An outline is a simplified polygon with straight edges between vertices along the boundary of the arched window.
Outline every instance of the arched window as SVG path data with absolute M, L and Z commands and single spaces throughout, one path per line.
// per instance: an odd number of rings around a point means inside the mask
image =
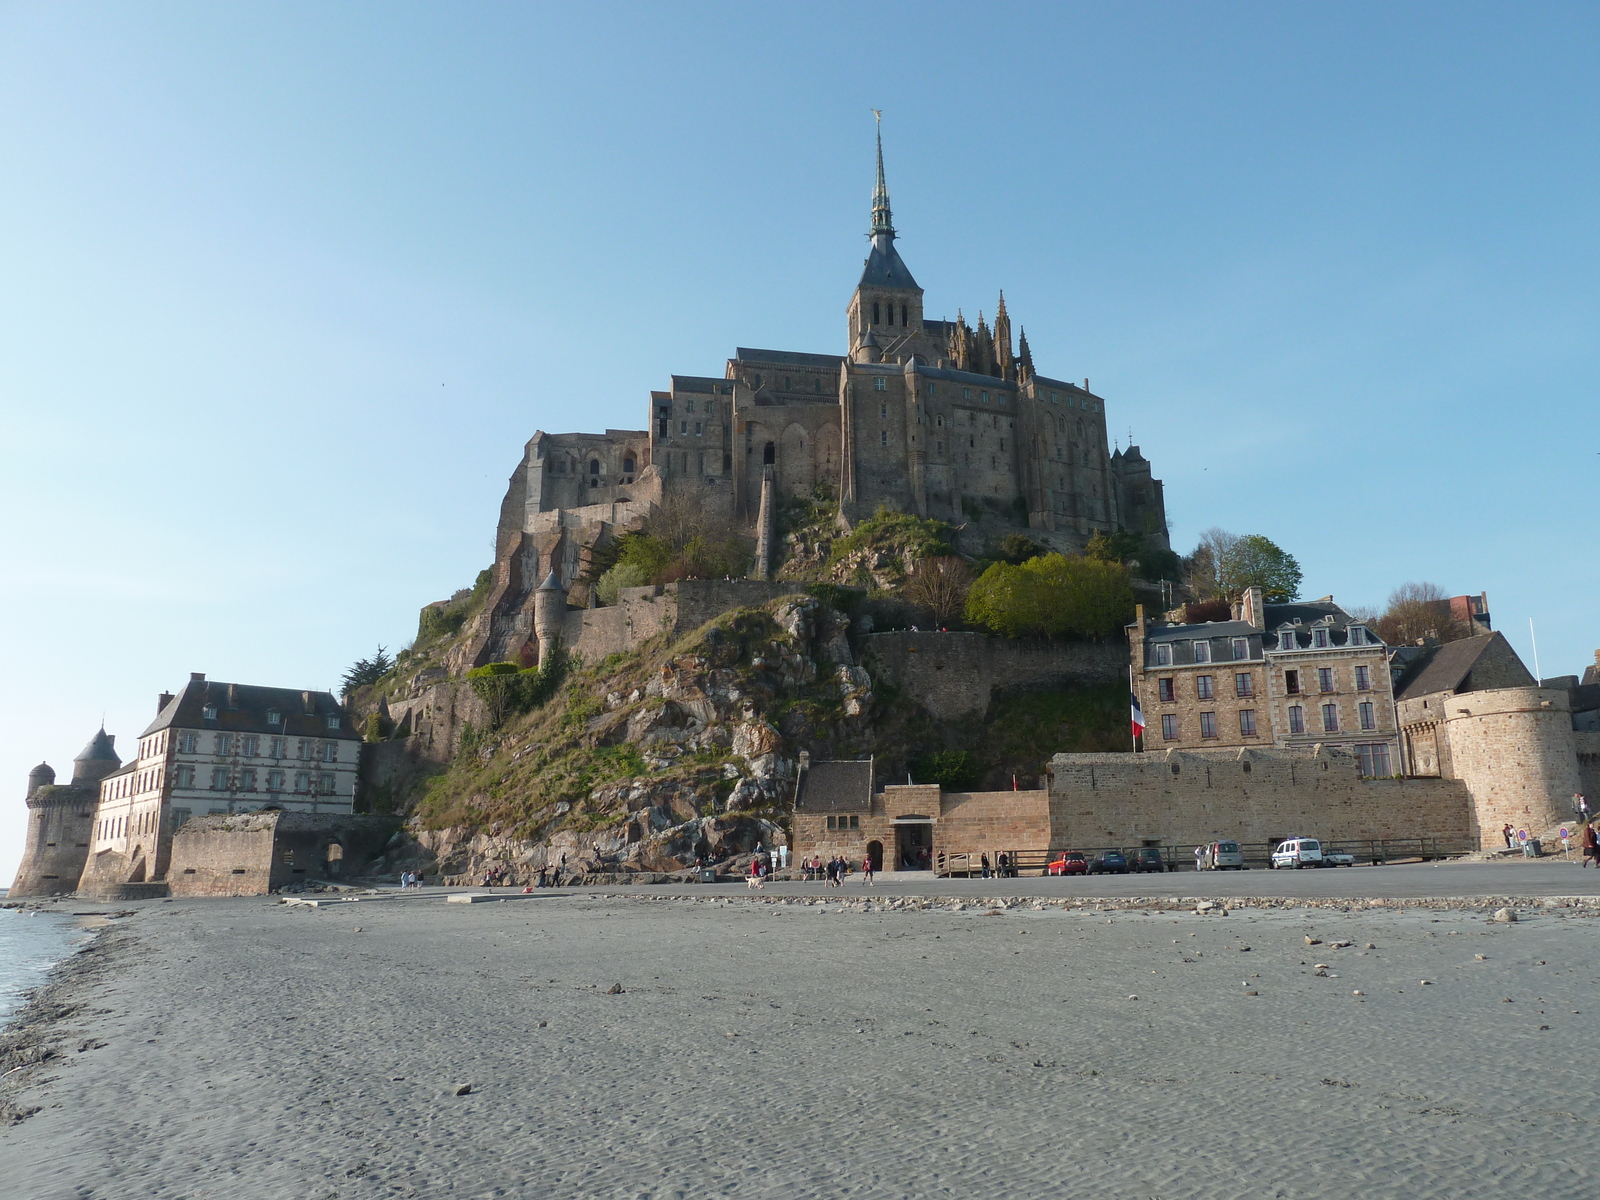
M 894 325 L 895 307 L 891 302 L 887 307 L 887 323 L 890 327 Z
M 878 302 L 873 302 L 873 315 L 872 324 L 877 325 L 880 321 L 880 306 Z
M 600 474 L 600 465 L 597 459 L 591 459 L 589 463 L 589 475 L 596 476 Z
M 623 461 L 623 470 L 624 474 L 633 474 L 635 470 L 635 458 L 631 455 L 627 455 Z
M 908 327 L 909 323 L 908 316 L 908 306 L 902 304 L 901 309 L 901 327 Z
M 763 452 L 763 465 L 774 465 L 776 453 L 774 442 L 767 442 L 764 447 Z

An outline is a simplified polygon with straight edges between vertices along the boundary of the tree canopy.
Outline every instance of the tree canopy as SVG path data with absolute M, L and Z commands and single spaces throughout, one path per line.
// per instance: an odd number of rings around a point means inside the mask
M 1373 629 L 1383 641 L 1391 646 L 1409 644 L 1425 639 L 1449 642 L 1471 636 L 1472 628 L 1468 623 L 1455 618 L 1451 611 L 1448 598 L 1439 586 L 1429 582 L 1408 582 L 1391 593 L 1386 611 L 1373 622 Z
M 1134 599 L 1129 572 L 1123 564 L 1047 553 L 1020 565 L 994 562 L 971 587 L 966 602 L 966 620 L 1005 636 L 1098 637 L 1113 633 L 1132 618 Z
M 359 659 L 345 674 L 342 681 L 342 694 L 347 696 L 359 688 L 375 684 L 394 667 L 394 661 L 386 652 L 386 648 L 380 645 L 372 657 Z
M 1203 531 L 1196 549 L 1184 560 L 1184 582 L 1191 596 L 1198 601 L 1236 597 L 1249 587 L 1260 586 L 1266 601 L 1274 604 L 1298 599 L 1302 577 L 1301 567 L 1293 556 L 1262 535 L 1237 535 L 1215 527 Z

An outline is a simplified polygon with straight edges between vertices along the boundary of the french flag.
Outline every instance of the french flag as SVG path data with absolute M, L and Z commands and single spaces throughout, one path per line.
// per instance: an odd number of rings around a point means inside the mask
M 1136 694 L 1130 691 L 1131 718 L 1132 732 L 1134 738 L 1142 735 L 1146 727 L 1144 716 Z

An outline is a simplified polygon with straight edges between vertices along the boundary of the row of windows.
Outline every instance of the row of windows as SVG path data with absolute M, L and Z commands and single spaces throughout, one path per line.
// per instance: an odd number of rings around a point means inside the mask
M 588 463 L 587 473 L 594 478 L 605 474 L 602 464 L 598 458 L 591 458 Z M 636 458 L 630 453 L 622 459 L 622 474 L 631 475 L 635 472 Z M 568 462 L 557 459 L 552 462 L 552 474 L 567 474 Z M 571 464 L 571 474 L 578 475 L 582 473 L 575 459 Z M 663 419 L 661 431 L 663 437 L 667 432 L 666 423 Z
M 131 823 L 128 816 L 106 818 L 96 822 L 95 831 L 95 839 L 100 840 L 116 838 L 132 834 L 137 836 L 154 832 L 158 818 L 158 810 L 150 809 L 134 815 Z
M 262 739 L 256 735 L 225 733 L 218 733 L 214 735 L 214 748 L 217 755 L 227 757 L 235 755 L 248 758 L 260 756 Z M 339 760 L 339 742 L 300 738 L 297 747 L 297 758 L 307 761 L 335 762 Z M 268 739 L 267 758 L 286 758 L 289 738 L 274 736 Z M 184 753 L 198 753 L 200 734 L 186 731 L 179 735 L 179 750 Z
M 147 770 L 120 775 L 107 780 L 103 786 L 103 797 L 109 799 L 123 798 L 154 789 L 159 786 L 161 775 L 160 767 Z
M 1178 713 L 1168 713 L 1161 716 L 1162 737 L 1168 741 L 1183 740 L 1182 724 Z M 1216 712 L 1203 711 L 1198 714 L 1199 736 L 1203 739 L 1213 739 L 1219 737 Z M 1337 704 L 1329 703 L 1321 706 L 1322 732 L 1339 733 L 1340 721 Z M 1306 730 L 1306 715 L 1304 706 L 1294 705 L 1288 708 L 1289 734 L 1304 734 Z M 1370 702 L 1362 702 L 1357 709 L 1360 730 L 1372 731 L 1377 729 L 1375 705 Z M 1240 710 L 1237 714 L 1240 736 L 1252 737 L 1257 735 L 1256 710 Z
M 1253 675 L 1249 673 L 1239 673 L 1234 676 L 1235 695 L 1239 698 L 1250 698 L 1254 696 L 1254 686 Z M 1196 689 L 1196 699 L 1205 700 L 1214 698 L 1215 692 L 1213 675 L 1199 675 L 1195 677 Z M 1175 679 L 1171 677 L 1160 677 L 1158 681 L 1158 695 L 1161 702 L 1173 702 L 1177 700 Z
M 218 791 L 256 791 L 258 784 L 258 771 L 253 768 L 239 768 L 236 773 L 220 766 L 211 770 L 210 789 Z M 297 793 L 310 793 L 314 786 L 318 794 L 333 794 L 337 787 L 336 776 L 330 772 L 313 776 L 309 771 L 294 774 L 293 791 Z M 281 792 L 286 790 L 286 773 L 281 770 L 270 770 L 266 772 L 265 790 L 269 792 Z M 177 767 L 176 786 L 180 788 L 193 788 L 195 784 L 195 772 L 193 766 Z
M 852 815 L 846 816 L 842 815 L 837 817 L 832 816 L 827 817 L 827 829 L 834 830 L 859 829 L 859 815 Z
M 1353 646 L 1370 645 L 1382 645 L 1380 641 L 1372 636 L 1362 625 L 1350 625 L 1348 629 L 1347 645 Z M 1302 648 L 1297 640 L 1300 630 L 1285 628 L 1277 632 L 1277 649 L 1281 651 L 1292 651 Z M 1319 626 L 1309 630 L 1310 647 L 1314 649 L 1326 649 L 1332 646 L 1330 628 Z
M 341 729 L 342 721 L 341 716 L 337 714 L 327 714 L 324 719 L 328 729 Z M 218 707 L 214 704 L 207 704 L 202 709 L 202 717 L 207 720 L 215 720 L 218 716 Z M 269 710 L 266 715 L 267 725 L 277 726 L 282 724 L 282 713 L 275 710 Z
M 1315 668 L 1316 690 L 1321 693 L 1332 693 L 1337 691 L 1336 669 L 1332 667 Z M 1310 685 L 1311 679 L 1302 679 L 1302 672 L 1298 670 L 1286 670 L 1284 674 L 1285 678 L 1285 691 L 1291 695 L 1302 694 L 1302 683 Z M 1371 669 L 1365 665 L 1357 665 L 1354 669 L 1355 690 L 1362 692 L 1371 691 Z M 1309 691 L 1309 685 L 1303 689 Z
M 895 306 L 892 302 L 880 307 L 880 301 L 874 301 L 872 308 L 872 324 L 877 325 L 881 323 L 891 327 L 895 324 Z M 901 327 L 909 327 L 909 307 L 903 303 L 900 307 Z M 887 310 L 887 322 L 881 321 L 880 318 L 883 314 L 883 309 Z
M 1212 662 L 1212 643 L 1210 639 L 1195 639 L 1191 644 L 1192 662 L 1199 664 Z M 1159 642 L 1154 645 L 1155 666 L 1173 666 L 1175 642 Z M 1251 659 L 1249 638 L 1239 637 L 1230 639 L 1231 661 L 1241 661 Z

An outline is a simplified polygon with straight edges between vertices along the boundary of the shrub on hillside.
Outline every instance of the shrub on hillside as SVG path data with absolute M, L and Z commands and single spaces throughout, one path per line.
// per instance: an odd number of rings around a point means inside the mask
M 972 586 L 966 601 L 966 619 L 1004 636 L 1101 637 L 1113 633 L 1132 618 L 1134 599 L 1128 569 L 1121 564 L 1049 553 L 1019 565 L 994 562 Z
M 911 769 L 914 780 L 919 783 L 930 784 L 937 783 L 946 790 L 961 791 L 968 790 L 977 782 L 979 775 L 979 765 L 974 755 L 967 750 L 943 750 L 925 756 L 913 762 Z

